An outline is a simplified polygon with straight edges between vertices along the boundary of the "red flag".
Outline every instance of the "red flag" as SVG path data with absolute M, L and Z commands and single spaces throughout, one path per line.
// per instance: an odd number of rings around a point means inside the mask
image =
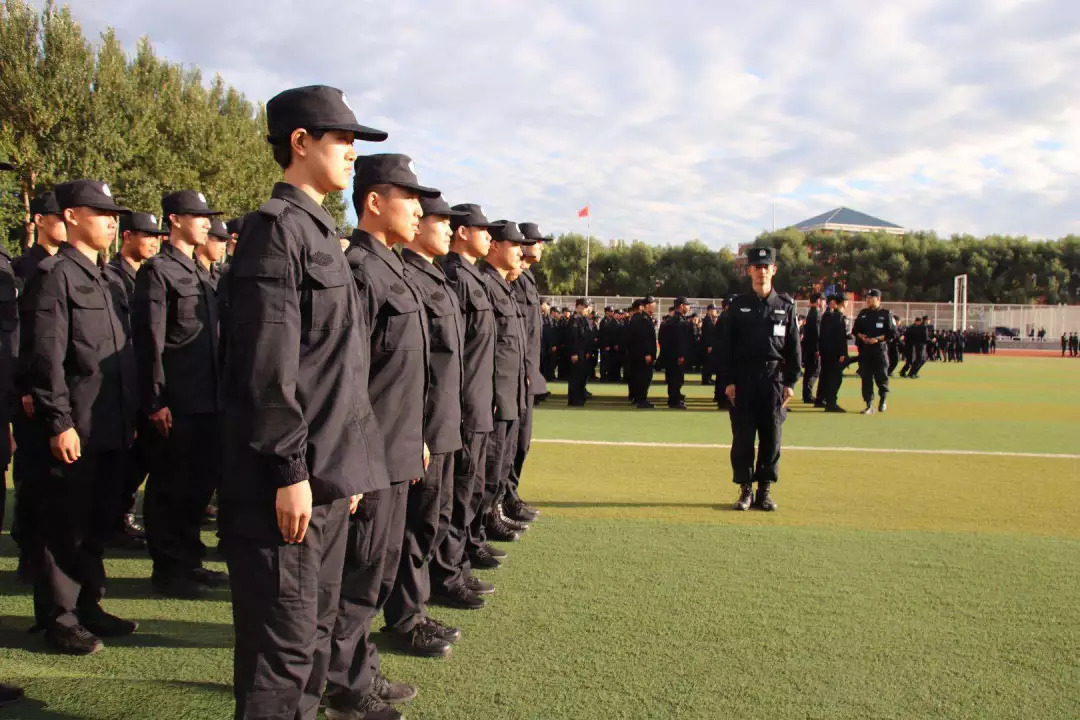
M 578 211 L 578 217 L 581 218 L 589 217 L 590 213 L 590 206 L 586 205 L 585 207 Z

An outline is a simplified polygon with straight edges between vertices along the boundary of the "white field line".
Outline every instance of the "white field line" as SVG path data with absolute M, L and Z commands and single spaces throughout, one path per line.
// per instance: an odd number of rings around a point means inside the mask
M 912 448 L 864 448 L 841 446 L 831 447 L 783 446 L 782 451 L 804 451 L 827 452 L 903 454 L 965 456 L 1014 457 L 1053 459 L 1080 460 L 1080 454 L 1018 452 Z M 626 441 L 602 441 L 567 439 L 547 439 L 533 438 L 531 443 L 598 446 L 642 447 L 677 449 L 705 449 L 724 450 L 729 449 L 731 445 L 696 443 L 630 442 Z

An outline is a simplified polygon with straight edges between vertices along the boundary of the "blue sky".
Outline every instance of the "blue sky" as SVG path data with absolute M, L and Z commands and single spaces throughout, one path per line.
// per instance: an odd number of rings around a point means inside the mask
M 1065 0 L 885 0 L 872 4 L 851 0 L 706 2 L 625 0 L 556 1 L 467 0 L 372 2 L 206 1 L 76 0 L 71 9 L 91 38 L 110 25 L 129 49 L 145 34 L 163 57 L 218 73 L 252 99 L 264 101 L 283 88 L 321 82 L 344 89 L 361 122 L 390 131 L 389 142 L 358 147 L 413 156 L 421 182 L 441 188 L 450 202 L 480 202 L 491 216 L 538 222 L 546 233 L 585 229 L 576 210 L 591 203 L 594 235 L 668 244 L 698 238 L 717 248 L 747 241 L 773 221 L 784 227 L 842 204 L 913 229 L 1055 237 L 1080 230 L 1080 3 Z

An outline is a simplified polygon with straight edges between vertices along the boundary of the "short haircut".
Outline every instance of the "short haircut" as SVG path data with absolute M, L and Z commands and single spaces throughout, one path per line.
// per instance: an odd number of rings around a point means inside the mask
M 385 197 L 389 194 L 394 186 L 387 183 L 382 183 L 365 187 L 354 187 L 352 198 L 353 204 L 358 218 L 363 217 L 365 202 L 367 195 L 373 192 Z
M 291 144 L 291 131 L 290 134 L 284 138 L 274 140 L 271 144 L 274 159 L 283 170 L 287 169 L 291 163 L 292 159 Z M 326 131 L 322 130 L 311 130 L 306 133 L 316 140 L 320 140 L 324 135 Z

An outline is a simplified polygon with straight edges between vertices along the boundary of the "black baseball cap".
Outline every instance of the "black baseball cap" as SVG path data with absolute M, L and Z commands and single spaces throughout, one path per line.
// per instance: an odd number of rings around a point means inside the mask
M 681 296 L 674 299 L 673 307 L 677 307 L 681 305 L 689 305 L 691 304 L 687 298 Z
M 707 304 L 706 311 L 714 310 L 718 309 L 716 305 L 713 303 Z
M 472 203 L 457 204 L 453 206 L 452 210 L 464 212 L 465 216 L 456 216 L 452 217 L 452 226 L 455 230 L 458 227 L 475 227 L 489 229 L 493 228 L 497 223 L 493 223 L 486 218 L 480 205 Z
M 544 235 L 540 232 L 537 224 L 526 222 L 518 225 L 519 229 L 526 239 L 535 242 L 551 242 L 553 238 Z
M 211 217 L 224 214 L 220 211 L 212 210 L 207 204 L 205 196 L 200 192 L 193 190 L 181 190 L 163 196 L 161 201 L 163 217 L 167 218 L 171 215 L 190 215 L 204 217 Z
M 129 214 L 131 210 L 116 203 L 107 184 L 98 180 L 81 179 L 57 184 L 54 188 L 57 201 L 61 210 L 79 207 L 87 207 L 98 210 L 120 214 Z
M 822 298 L 822 294 L 818 292 L 812 292 L 809 297 L 809 302 L 815 302 Z
M 605 313 L 606 312 L 615 312 L 615 310 L 614 306 L 608 305 L 604 308 Z
M 648 295 L 641 299 L 641 305 L 643 306 L 656 303 L 656 299 L 650 295 Z
M 458 217 L 464 217 L 468 215 L 467 211 L 460 210 L 456 210 L 450 207 L 444 198 L 440 196 L 432 198 L 421 197 L 420 202 L 424 217 L 435 215 L 451 218 Z
M 502 241 L 513 242 L 520 245 L 531 244 L 534 243 L 527 242 L 515 223 L 507 220 L 498 220 L 489 227 L 492 241 Z
M 872 297 L 881 298 L 883 293 L 878 289 L 871 289 L 866 292 L 867 297 Z
M 0 171 L 12 171 L 16 168 L 12 163 L 4 160 L 0 160 Z
M 643 303 L 644 302 L 640 299 L 634 299 L 631 305 L 632 310 L 633 309 L 637 309 L 641 307 Z
M 827 297 L 828 302 L 833 302 L 842 303 L 846 300 L 842 294 L 832 294 Z
M 295 129 L 302 128 L 309 130 L 342 130 L 354 132 L 358 139 L 375 142 L 384 141 L 389 135 L 385 132 L 359 124 L 343 92 L 339 89 L 323 85 L 312 85 L 285 90 L 272 98 L 267 103 L 268 142 L 272 144 L 284 143 Z
M 30 201 L 30 213 L 31 217 L 38 215 L 57 215 L 61 214 L 61 209 L 57 200 L 55 192 L 50 190 L 38 194 Z
M 244 223 L 244 216 L 234 218 L 226 222 L 226 227 L 230 234 L 235 234 L 239 235 L 242 231 Z
M 158 220 L 156 216 L 150 213 L 138 212 L 133 212 L 129 215 L 126 215 L 121 218 L 119 224 L 119 229 L 121 233 L 128 231 L 141 232 L 153 235 L 167 235 L 169 232 L 161 230 L 158 226 Z
M 231 235 L 228 230 L 224 222 L 217 218 L 211 220 L 211 227 L 209 232 L 209 236 L 225 241 L 231 239 Z
M 577 298 L 575 305 L 577 307 L 590 307 L 594 305 L 592 299 L 588 298 Z
M 756 247 L 748 250 L 747 255 L 748 261 L 750 265 L 770 265 L 775 264 L 776 259 L 775 250 L 771 248 Z
M 388 184 L 415 192 L 422 197 L 434 198 L 440 196 L 440 190 L 420 185 L 411 158 L 402 154 L 375 154 L 357 157 L 355 162 L 354 187 L 354 197 L 377 185 Z

